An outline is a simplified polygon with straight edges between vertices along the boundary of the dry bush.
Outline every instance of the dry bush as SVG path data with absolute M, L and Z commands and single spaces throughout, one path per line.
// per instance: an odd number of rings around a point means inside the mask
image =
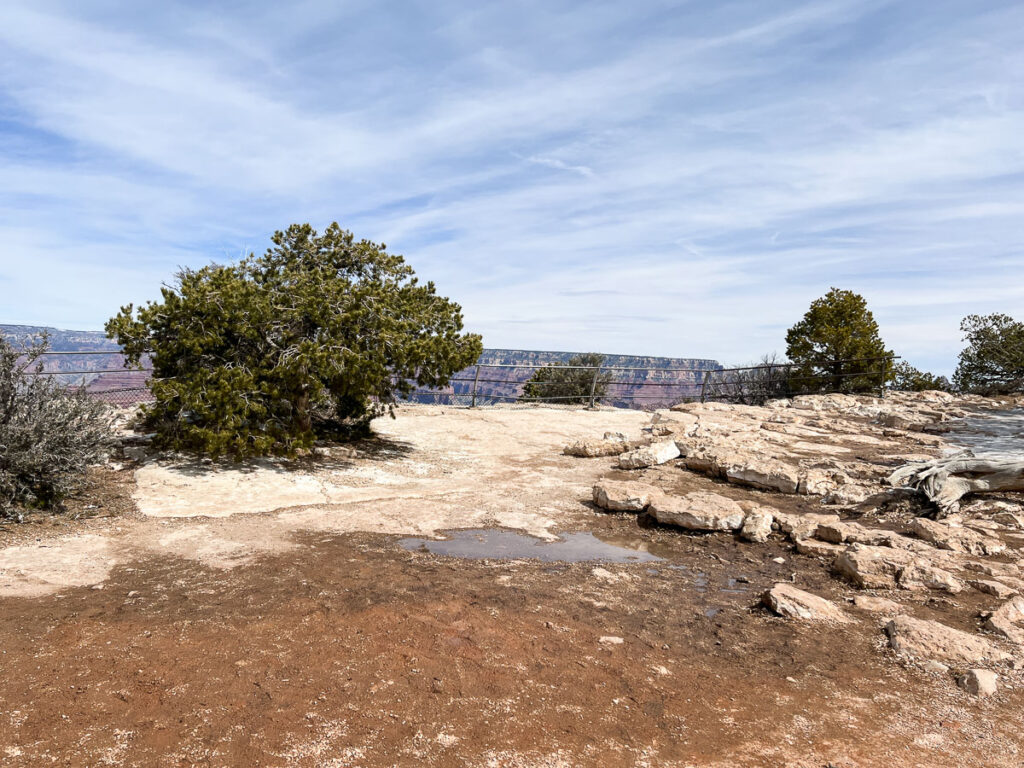
M 24 508 L 59 509 L 61 501 L 82 484 L 88 466 L 101 460 L 113 444 L 111 408 L 78 390 L 70 391 L 63 388 L 51 376 L 41 375 L 42 367 L 40 360 L 48 345 L 45 337 L 18 350 L 0 338 L 0 517 L 18 517 Z

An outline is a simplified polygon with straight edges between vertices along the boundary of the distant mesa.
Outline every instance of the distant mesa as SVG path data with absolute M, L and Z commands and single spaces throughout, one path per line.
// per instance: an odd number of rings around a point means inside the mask
M 119 347 L 102 332 L 67 330 L 38 326 L 0 324 L 0 336 L 16 344 L 45 332 L 49 333 L 52 352 L 111 352 L 110 355 L 91 354 L 85 355 L 64 354 L 44 357 L 44 370 L 61 374 L 61 381 L 84 386 L 96 393 L 129 389 L 143 389 L 148 372 L 123 370 Z M 675 403 L 699 393 L 704 371 L 722 369 L 721 363 L 710 359 L 615 355 L 605 355 L 604 366 L 613 378 L 603 403 L 625 407 L 653 407 Z M 409 399 L 415 402 L 435 402 L 445 404 L 465 404 L 471 395 L 476 381 L 478 406 L 513 401 L 520 394 L 522 384 L 530 378 L 538 366 L 566 364 L 577 352 L 539 351 L 511 349 L 485 349 L 479 359 L 480 375 L 477 380 L 475 365 L 456 374 L 447 388 L 439 390 L 417 390 Z

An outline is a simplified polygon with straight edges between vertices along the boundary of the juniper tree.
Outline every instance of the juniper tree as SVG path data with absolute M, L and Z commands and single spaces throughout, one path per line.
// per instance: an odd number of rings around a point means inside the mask
M 604 356 L 594 353 L 585 353 L 571 357 L 566 363 L 550 365 L 539 368 L 525 384 L 520 401 L 550 400 L 562 404 L 584 404 L 590 402 L 592 388 L 596 401 L 604 397 L 611 379 L 611 374 L 598 372 L 595 384 L 595 374 L 604 360 Z
M 1024 386 L 1024 324 L 1005 314 L 996 313 L 985 316 L 971 315 L 962 320 L 961 327 L 967 345 L 960 353 L 957 369 L 954 374 L 954 382 L 959 390 L 984 394 L 996 394 L 1020 391 Z
M 272 246 L 262 256 L 251 255 L 238 263 L 180 270 L 173 285 L 162 287 L 162 300 L 138 308 L 128 305 L 106 324 L 107 333 L 122 345 L 128 364 L 138 365 L 144 356 L 151 360 L 153 371 L 150 387 L 156 402 L 146 407 L 145 417 L 156 431 L 158 446 L 239 457 L 272 454 L 292 455 L 321 436 L 334 435 L 342 428 L 363 429 L 372 418 L 392 410 L 397 400 L 417 386 L 443 387 L 453 373 L 476 361 L 482 349 L 480 336 L 464 333 L 460 306 L 437 294 L 433 283 L 421 284 L 402 256 L 388 252 L 385 245 L 359 240 L 334 222 L 321 235 L 307 223 L 274 233 Z
M 827 389 L 839 392 L 856 392 L 877 389 L 883 382 L 885 360 L 879 359 L 891 356 L 879 334 L 879 328 L 863 297 L 853 292 L 832 287 L 826 295 L 813 301 L 804 317 L 786 332 L 787 356 L 794 364 L 790 386 L 796 391 L 813 391 L 817 389 Z

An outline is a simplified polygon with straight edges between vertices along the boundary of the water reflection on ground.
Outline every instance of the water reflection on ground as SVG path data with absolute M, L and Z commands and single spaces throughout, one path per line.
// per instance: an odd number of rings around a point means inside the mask
M 424 550 L 434 554 L 473 559 L 534 559 L 546 562 L 573 562 L 598 561 L 626 563 L 655 562 L 664 559 L 640 547 L 606 541 L 588 532 L 563 533 L 558 541 L 548 542 L 520 532 L 497 529 L 476 529 L 447 532 L 445 539 L 403 538 L 398 543 L 407 550 Z
M 1004 411 L 995 411 L 962 419 L 955 423 L 950 431 L 943 437 L 958 449 L 968 449 L 978 456 L 996 453 L 1015 453 L 1024 454 L 1024 409 L 1013 409 Z

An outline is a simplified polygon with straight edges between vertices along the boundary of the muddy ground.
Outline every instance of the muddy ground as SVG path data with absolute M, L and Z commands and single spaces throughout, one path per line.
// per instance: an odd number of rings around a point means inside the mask
M 597 477 L 614 475 L 612 459 L 573 460 L 556 453 L 565 438 L 641 426 L 643 415 L 537 411 L 420 411 L 381 426 L 382 436 L 397 452 L 367 450 L 314 471 L 328 489 L 322 502 L 257 513 L 224 508 L 222 517 L 190 516 L 187 503 L 168 517 L 144 514 L 153 503 L 131 469 L 103 470 L 77 508 L 92 519 L 38 520 L 0 532 L 0 762 L 6 766 L 835 766 L 1019 766 L 1024 729 L 1024 691 L 1006 684 L 989 700 L 970 697 L 944 677 L 907 666 L 886 649 L 877 617 L 856 613 L 857 623 L 830 628 L 775 618 L 758 606 L 760 593 L 782 579 L 841 603 L 851 594 L 821 560 L 797 554 L 781 539 L 754 545 L 727 535 L 692 535 L 597 511 L 589 503 L 589 486 Z M 598 539 L 663 558 L 655 562 L 619 563 L 460 559 L 433 555 L 405 541 L 410 534 L 439 535 L 439 528 L 501 528 L 550 536 L 563 531 L 592 531 Z M 994 601 L 973 591 L 954 596 L 900 595 L 916 615 L 956 624 Z M 646 471 L 651 482 L 742 493 L 699 475 L 664 468 Z M 215 468 L 190 469 L 191 492 L 206 503 L 224 480 Z M 157 465 L 151 487 L 189 496 Z M 773 506 L 803 508 L 813 500 L 771 494 Z

